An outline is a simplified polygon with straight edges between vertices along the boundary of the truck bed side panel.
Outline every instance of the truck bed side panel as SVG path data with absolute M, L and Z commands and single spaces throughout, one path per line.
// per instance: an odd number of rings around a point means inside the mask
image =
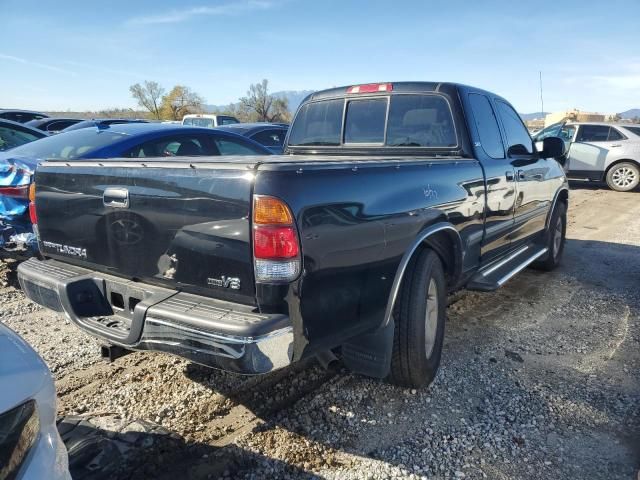
M 294 318 L 304 318 L 304 334 L 310 351 L 338 345 L 351 336 L 376 327 L 382 322 L 392 283 L 402 256 L 418 234 L 427 226 L 444 219 L 455 225 L 466 244 L 467 255 L 477 257 L 483 230 L 484 184 L 481 168 L 476 160 L 454 160 L 355 163 L 343 162 L 330 165 L 260 166 L 256 183 L 256 193 L 282 197 L 291 207 L 297 220 L 302 244 L 304 274 L 295 287 L 296 301 L 289 300 L 289 314 Z

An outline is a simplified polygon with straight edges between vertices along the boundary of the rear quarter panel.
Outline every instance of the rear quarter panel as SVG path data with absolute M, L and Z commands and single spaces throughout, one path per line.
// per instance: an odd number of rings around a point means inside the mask
M 392 284 L 402 256 L 420 232 L 431 224 L 444 220 L 453 224 L 462 237 L 469 261 L 478 256 L 483 227 L 484 195 L 484 181 L 478 161 L 465 159 L 439 160 L 348 162 L 261 166 L 257 174 L 254 193 L 279 197 L 286 201 L 293 211 L 299 231 L 303 256 L 303 275 L 285 294 L 290 316 L 305 340 L 295 348 L 298 355 L 324 348 L 337 346 L 356 334 L 375 328 L 382 323 Z

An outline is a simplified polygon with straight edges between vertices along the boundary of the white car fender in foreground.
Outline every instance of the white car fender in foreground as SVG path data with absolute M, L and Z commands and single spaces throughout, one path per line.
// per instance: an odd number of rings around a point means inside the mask
M 33 445 L 21 465 L 17 478 L 21 480 L 34 480 L 49 479 L 54 480 L 71 479 L 68 468 L 68 458 L 66 449 L 58 433 L 56 425 L 56 392 L 52 376 L 46 364 L 27 342 L 6 326 L 0 324 L 0 415 L 30 400 L 35 400 L 39 424 L 39 433 Z

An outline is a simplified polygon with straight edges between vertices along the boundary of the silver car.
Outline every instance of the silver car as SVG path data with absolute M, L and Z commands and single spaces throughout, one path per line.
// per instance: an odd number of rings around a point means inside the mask
M 610 188 L 617 191 L 630 191 L 637 187 L 640 182 L 640 125 L 636 124 L 614 123 L 602 123 L 590 122 L 586 123 L 569 122 L 555 124 L 545 128 L 534 136 L 534 140 L 538 148 L 544 138 L 551 136 L 561 137 L 567 145 L 564 167 L 569 178 L 597 181 L 605 181 Z

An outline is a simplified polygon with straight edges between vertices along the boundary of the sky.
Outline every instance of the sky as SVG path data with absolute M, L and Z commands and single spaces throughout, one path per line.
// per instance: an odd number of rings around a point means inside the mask
M 569 108 L 610 113 L 640 107 L 640 39 L 638 35 L 640 0 L 541 0 L 537 1 L 501 0 L 381 0 L 210 0 L 157 0 L 63 1 L 0 0 L 0 107 L 66 111 L 137 107 L 128 90 L 131 84 L 154 79 L 168 90 L 177 84 L 190 86 L 210 104 L 221 105 L 233 102 L 246 93 L 249 85 L 268 78 L 271 91 L 292 90 L 317 90 L 341 85 L 404 80 L 456 81 L 484 88 L 508 98 L 521 113 L 541 111 L 539 76 L 541 70 L 545 111 L 555 111 Z

